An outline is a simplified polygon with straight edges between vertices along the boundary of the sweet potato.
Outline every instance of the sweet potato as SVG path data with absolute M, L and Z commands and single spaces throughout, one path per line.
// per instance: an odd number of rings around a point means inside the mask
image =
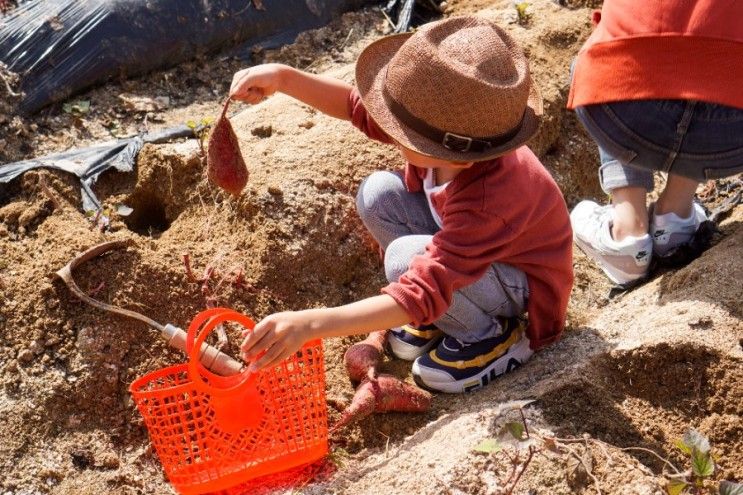
M 431 402 L 431 394 L 415 386 L 408 384 L 393 376 L 384 374 L 372 379 L 365 379 L 358 387 L 350 405 L 342 414 L 340 419 L 332 429 L 336 431 L 352 422 L 363 418 L 374 412 L 380 413 L 389 412 L 423 412 L 429 409 Z
M 384 345 L 388 331 L 384 330 L 371 333 L 366 339 L 351 346 L 346 352 L 344 356 L 344 362 L 349 376 L 352 382 L 356 383 L 360 382 L 366 378 L 373 379 L 377 376 L 377 367 L 382 358 Z
M 221 115 L 211 133 L 208 144 L 207 163 L 207 175 L 210 181 L 233 195 L 238 196 L 247 184 L 249 173 L 240 151 L 238 140 L 230 122 L 226 115 L 230 100 L 225 102 Z

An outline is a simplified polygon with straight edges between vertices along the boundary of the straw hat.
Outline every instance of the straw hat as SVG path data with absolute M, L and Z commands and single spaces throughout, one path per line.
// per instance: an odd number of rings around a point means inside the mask
M 524 144 L 537 130 L 542 108 L 542 98 L 532 82 L 526 58 L 514 40 L 503 30 L 493 23 L 477 17 L 454 17 L 424 25 L 416 33 L 393 35 L 375 41 L 362 52 L 356 64 L 356 83 L 367 111 L 385 133 L 404 146 L 424 155 L 459 162 L 480 161 L 500 156 Z

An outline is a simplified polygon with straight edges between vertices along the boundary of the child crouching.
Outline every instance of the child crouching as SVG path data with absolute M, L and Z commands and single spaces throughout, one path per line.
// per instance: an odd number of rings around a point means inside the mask
M 412 369 L 418 385 L 437 391 L 462 392 L 476 389 L 525 362 L 536 350 L 556 340 L 563 329 L 572 280 L 572 233 L 566 205 L 554 180 L 524 143 L 537 132 L 542 100 L 531 79 L 526 58 L 513 40 L 494 23 L 474 17 L 458 17 L 427 24 L 413 34 L 392 35 L 372 43 L 360 56 L 356 68 L 356 88 L 336 79 L 309 74 L 281 65 L 263 65 L 236 73 L 230 96 L 253 103 L 279 90 L 337 118 L 346 119 L 371 138 L 394 145 L 407 163 L 402 172 L 374 172 L 359 188 L 357 204 L 361 220 L 385 252 L 384 265 L 389 284 L 376 296 L 343 306 L 277 313 L 264 318 L 242 344 L 244 360 L 266 353 L 250 365 L 254 369 L 278 363 L 309 339 L 358 334 L 392 327 L 388 343 L 394 355 L 414 361 Z

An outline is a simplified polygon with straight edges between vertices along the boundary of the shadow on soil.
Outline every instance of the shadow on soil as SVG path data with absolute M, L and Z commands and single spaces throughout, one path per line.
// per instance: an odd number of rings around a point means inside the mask
M 689 428 L 696 428 L 710 417 L 721 418 L 719 423 L 724 423 L 726 417 L 738 417 L 743 411 L 743 368 L 739 360 L 705 347 L 689 344 L 671 344 L 664 343 L 653 346 L 613 352 L 595 357 L 575 381 L 541 395 L 540 401 L 545 417 L 551 424 L 560 425 L 558 435 L 579 436 L 584 433 L 621 448 L 640 447 L 652 450 L 663 457 L 673 459 L 682 465 L 683 459 L 672 445 Z M 720 452 L 734 454 L 740 443 L 740 425 L 726 428 L 709 428 L 711 444 Z M 663 467 L 657 458 L 642 452 L 630 452 L 642 463 L 658 471 Z

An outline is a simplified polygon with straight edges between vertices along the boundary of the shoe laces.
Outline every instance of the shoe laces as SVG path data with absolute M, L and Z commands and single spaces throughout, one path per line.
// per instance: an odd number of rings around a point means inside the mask
M 459 339 L 449 336 L 447 336 L 444 340 L 443 344 L 445 348 L 451 351 L 455 351 L 463 349 L 471 345 L 472 344 L 464 342 Z

